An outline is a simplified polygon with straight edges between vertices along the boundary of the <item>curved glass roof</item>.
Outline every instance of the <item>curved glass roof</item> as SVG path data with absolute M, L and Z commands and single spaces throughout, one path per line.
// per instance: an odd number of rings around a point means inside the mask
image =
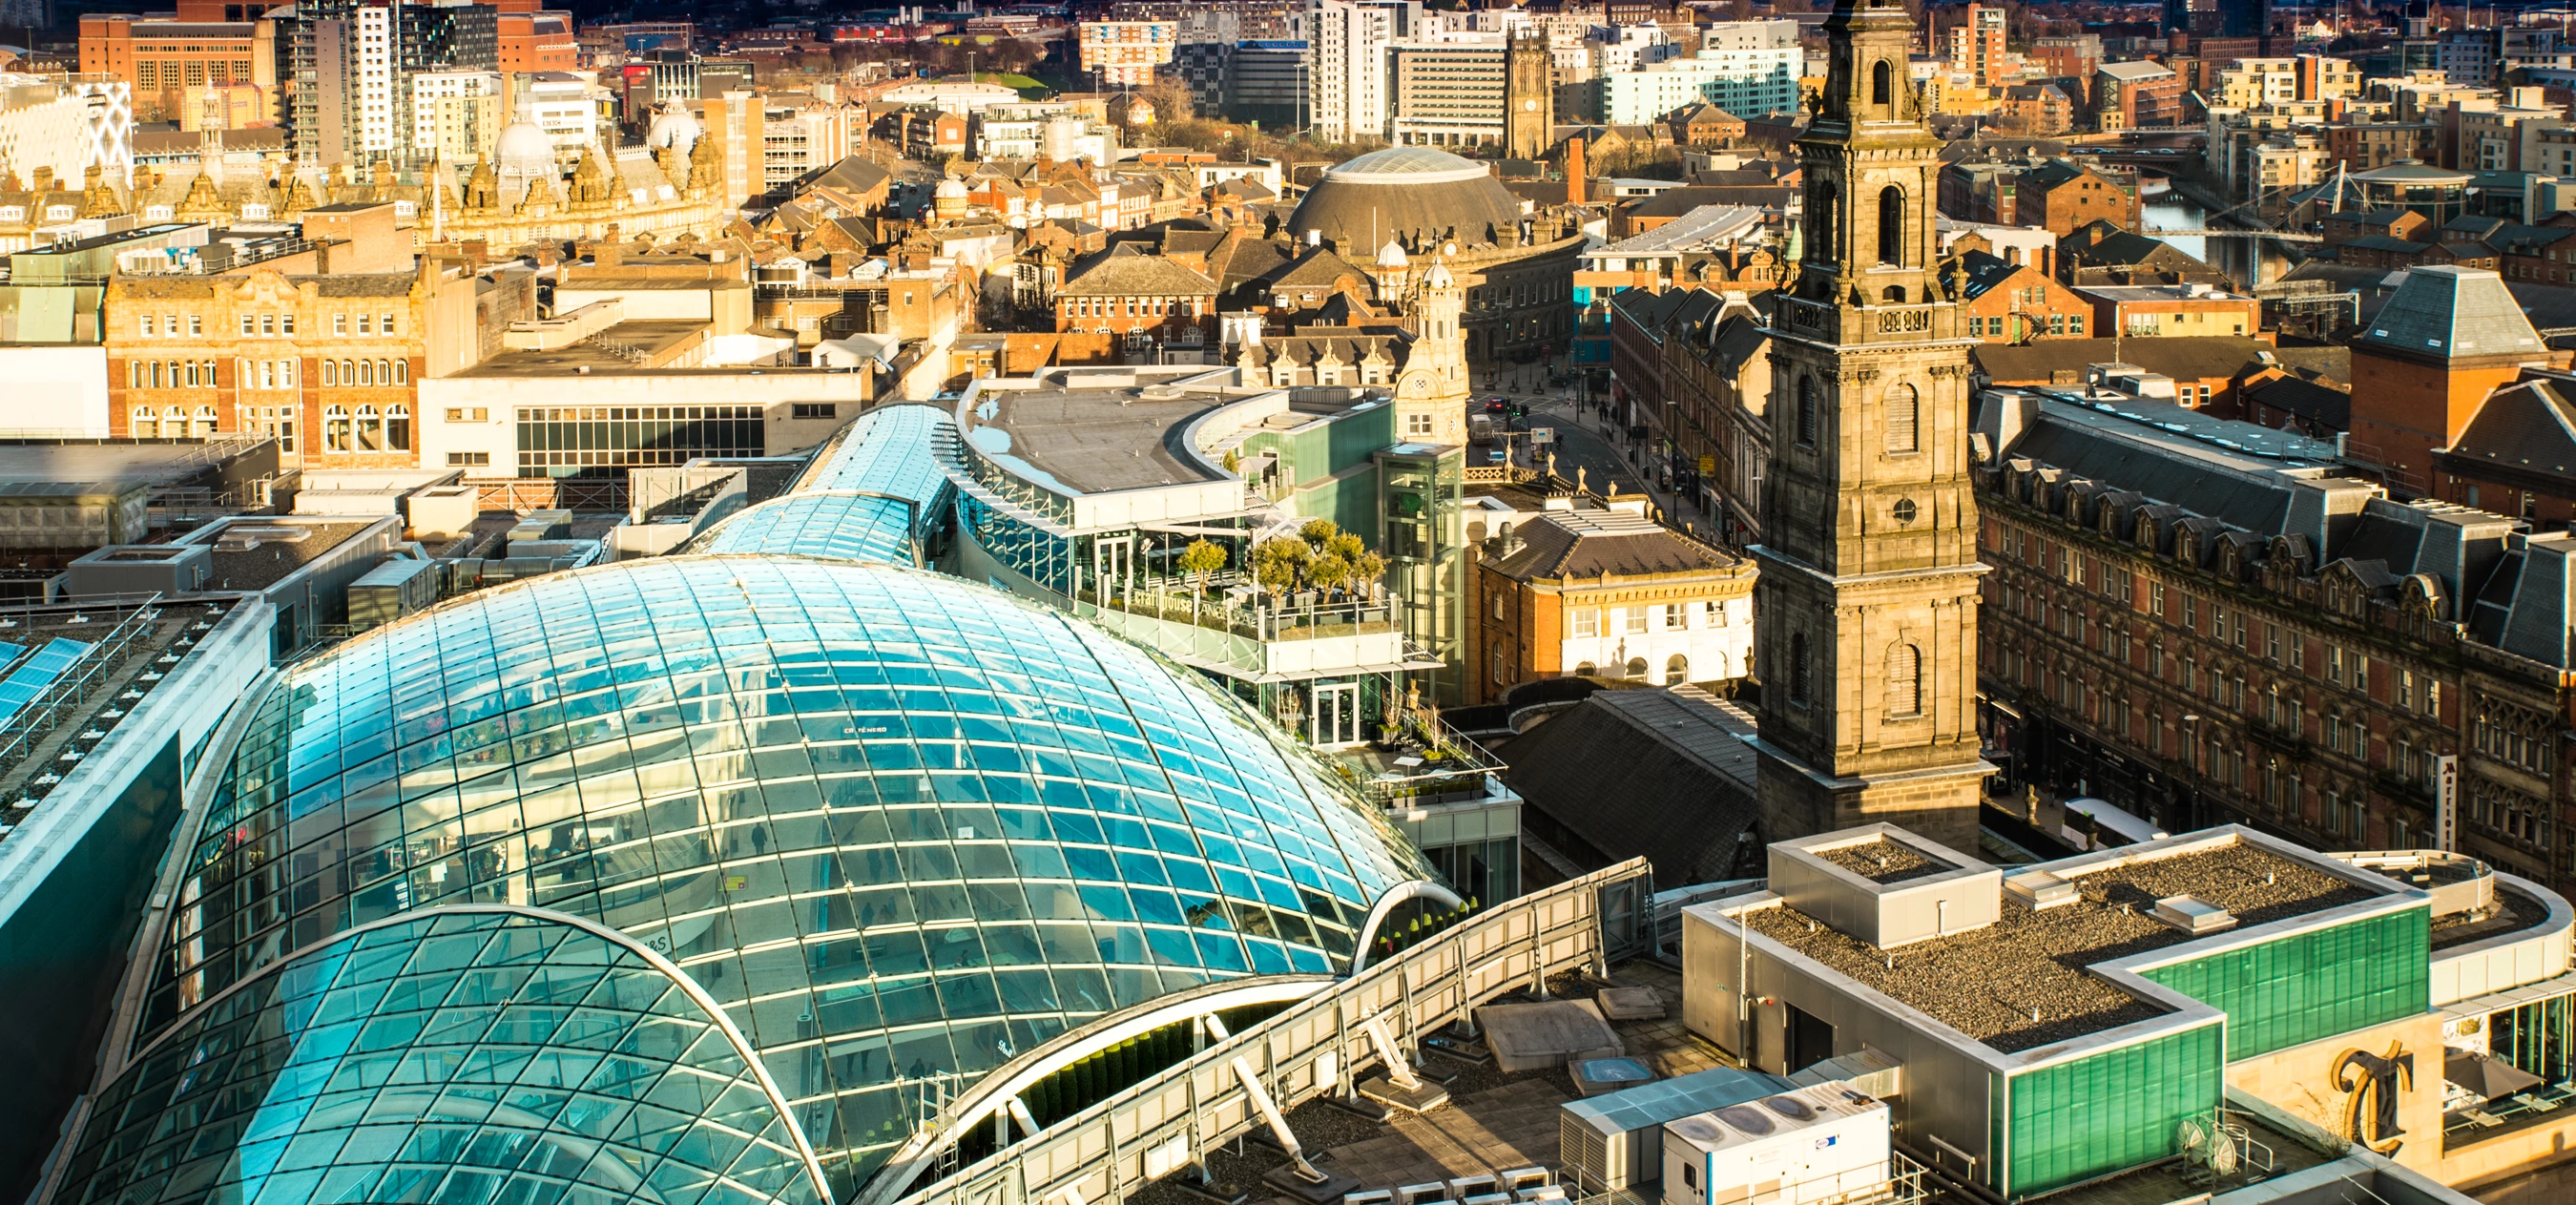
M 786 552 L 854 560 L 917 564 L 921 558 L 914 534 L 917 526 L 915 506 L 903 499 L 844 491 L 791 493 L 740 511 L 706 535 L 699 550 L 709 554 Z
M 425 912 L 337 938 L 276 965 L 195 1014 L 144 1052 L 100 1095 L 53 1200 L 69 1205 L 228 1202 L 263 1205 L 332 1201 L 709 1205 L 826 1205 L 828 1186 L 742 1039 L 665 962 L 566 918 L 504 909 Z
M 801 490 L 862 490 L 928 502 L 944 492 L 949 479 L 940 466 L 958 436 L 949 411 L 926 404 L 896 404 L 867 412 L 852 422 L 840 442 L 798 483 Z
M 503 901 L 587 916 L 667 955 L 711 995 L 757 1049 L 838 1188 L 846 1188 L 909 1133 L 924 1095 L 952 1088 L 1086 1019 L 1214 979 L 1345 966 L 1370 905 L 1393 886 L 1435 877 L 1417 853 L 1321 761 L 1203 679 L 1087 623 L 980 585 L 922 571 L 794 558 L 689 556 L 596 567 L 491 589 L 357 638 L 295 668 L 267 695 L 239 743 L 181 890 L 143 1023 L 148 1035 L 296 949 L 357 925 L 444 903 Z
M 901 404 L 870 411 L 847 426 L 836 443 L 801 477 L 795 491 L 742 511 L 697 540 L 689 551 L 709 553 L 793 553 L 857 560 L 918 564 L 921 541 L 953 501 L 954 488 L 942 465 L 955 459 L 956 427 L 949 413 L 929 405 Z

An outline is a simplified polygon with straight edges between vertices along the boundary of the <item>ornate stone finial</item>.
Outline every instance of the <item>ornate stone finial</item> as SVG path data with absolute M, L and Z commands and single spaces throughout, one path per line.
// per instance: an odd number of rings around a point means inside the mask
M 1578 495 L 1588 492 L 1588 468 L 1578 465 L 1576 483 Z

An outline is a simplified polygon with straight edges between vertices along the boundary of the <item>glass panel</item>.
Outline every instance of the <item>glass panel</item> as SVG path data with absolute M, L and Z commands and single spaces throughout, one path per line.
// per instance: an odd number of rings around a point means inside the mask
M 166 1034 L 105 1091 L 75 1145 L 58 1200 L 66 1203 L 357 1200 L 653 1200 L 671 1204 L 763 1202 L 823 1205 L 832 1198 L 790 1136 L 785 1102 L 766 1089 L 721 1021 L 641 952 L 555 919 L 502 912 L 437 910 L 335 941 L 273 967 Z
M 2429 1006 L 2429 908 L 2416 909 L 2308 932 L 2143 972 L 2145 977 L 2227 1012 L 2227 1057 L 2238 1060 L 2425 1012 Z
M 2009 1102 L 2007 1198 L 2042 1192 L 2113 1171 L 2150 1163 L 2175 1153 L 2176 1126 L 2185 1116 L 2211 1116 L 2221 1103 L 2223 1073 L 2220 1026 L 2213 1024 L 2010 1077 L 2006 1090 Z

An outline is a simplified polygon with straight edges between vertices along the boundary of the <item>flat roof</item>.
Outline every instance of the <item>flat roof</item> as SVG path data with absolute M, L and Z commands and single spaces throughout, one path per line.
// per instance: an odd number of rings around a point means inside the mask
M 1883 838 L 1855 845 L 1837 846 L 1808 852 L 1876 884 L 1888 885 L 1936 875 L 1958 868 L 1896 840 Z
M 99 647 L 120 631 L 132 638 L 96 685 L 58 717 L 28 756 L 0 768 L 0 822 L 14 828 L 28 819 L 30 801 L 41 802 L 67 775 L 63 754 L 75 751 L 84 755 L 99 747 L 138 703 L 125 695 L 136 690 L 148 695 L 177 669 L 159 661 L 164 654 L 188 655 L 211 629 L 241 603 L 241 599 L 220 596 L 139 607 L 103 607 L 91 601 L 7 610 L 0 639 L 33 651 L 60 637 L 92 646 L 90 653 L 68 673 L 88 672 L 92 657 L 110 656 Z M 0 723 L 0 732 L 15 731 L 15 723 Z M 11 721 L 36 718 L 24 712 Z
M 648 368 L 613 353 L 601 344 L 616 344 L 634 348 L 653 357 L 709 328 L 709 322 L 687 319 L 641 319 L 622 321 L 599 332 L 597 341 L 585 340 L 556 348 L 505 350 L 456 375 L 468 377 L 575 374 L 587 369 L 592 372 L 637 371 L 668 372 L 671 368 Z M 638 404 L 649 404 L 651 398 L 638 398 Z
M 281 517 L 252 516 L 213 527 L 201 538 L 192 537 L 189 542 L 211 544 L 227 538 L 244 537 L 258 540 L 257 546 L 241 551 L 227 551 L 217 547 L 210 556 L 214 590 L 253 591 L 270 587 L 307 564 L 323 556 L 364 531 L 386 521 L 389 517 L 338 521 L 315 521 Z
M 265 439 L 240 437 L 204 442 L 140 442 L 103 440 L 91 442 L 11 441 L 0 431 L 0 486 L 119 483 L 166 485 L 188 480 L 217 464 L 253 449 Z M 16 489 L 9 492 L 24 494 L 43 491 Z
M 968 435 L 979 451 L 1039 483 L 1088 494 L 1220 480 L 1223 474 L 1181 457 L 1174 451 L 1188 422 L 1232 399 L 1213 393 L 1184 392 L 1175 398 L 1156 397 L 1166 391 L 1148 383 L 1136 386 L 988 390 L 979 396 L 989 411 Z
M 2164 1015 L 2166 1007 L 2132 994 L 2086 968 L 2196 939 L 2152 917 L 2156 900 L 2186 894 L 2228 910 L 2244 929 L 2378 898 L 2379 893 L 2312 865 L 2243 841 L 2090 870 L 2070 866 L 2064 873 L 2080 890 L 2080 901 L 2037 911 L 2008 901 L 1995 925 L 1883 951 L 1786 906 L 1751 911 L 1746 923 L 1778 943 L 2004 1053 L 2027 1050 Z

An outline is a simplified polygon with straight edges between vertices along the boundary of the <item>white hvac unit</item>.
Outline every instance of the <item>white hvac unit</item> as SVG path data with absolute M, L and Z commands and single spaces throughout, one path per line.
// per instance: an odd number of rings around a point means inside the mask
M 1887 1104 L 1837 1083 L 1810 1086 L 1670 1122 L 1664 1126 L 1664 1205 L 1823 1205 L 1884 1194 L 1891 1174 L 1890 1114 Z

